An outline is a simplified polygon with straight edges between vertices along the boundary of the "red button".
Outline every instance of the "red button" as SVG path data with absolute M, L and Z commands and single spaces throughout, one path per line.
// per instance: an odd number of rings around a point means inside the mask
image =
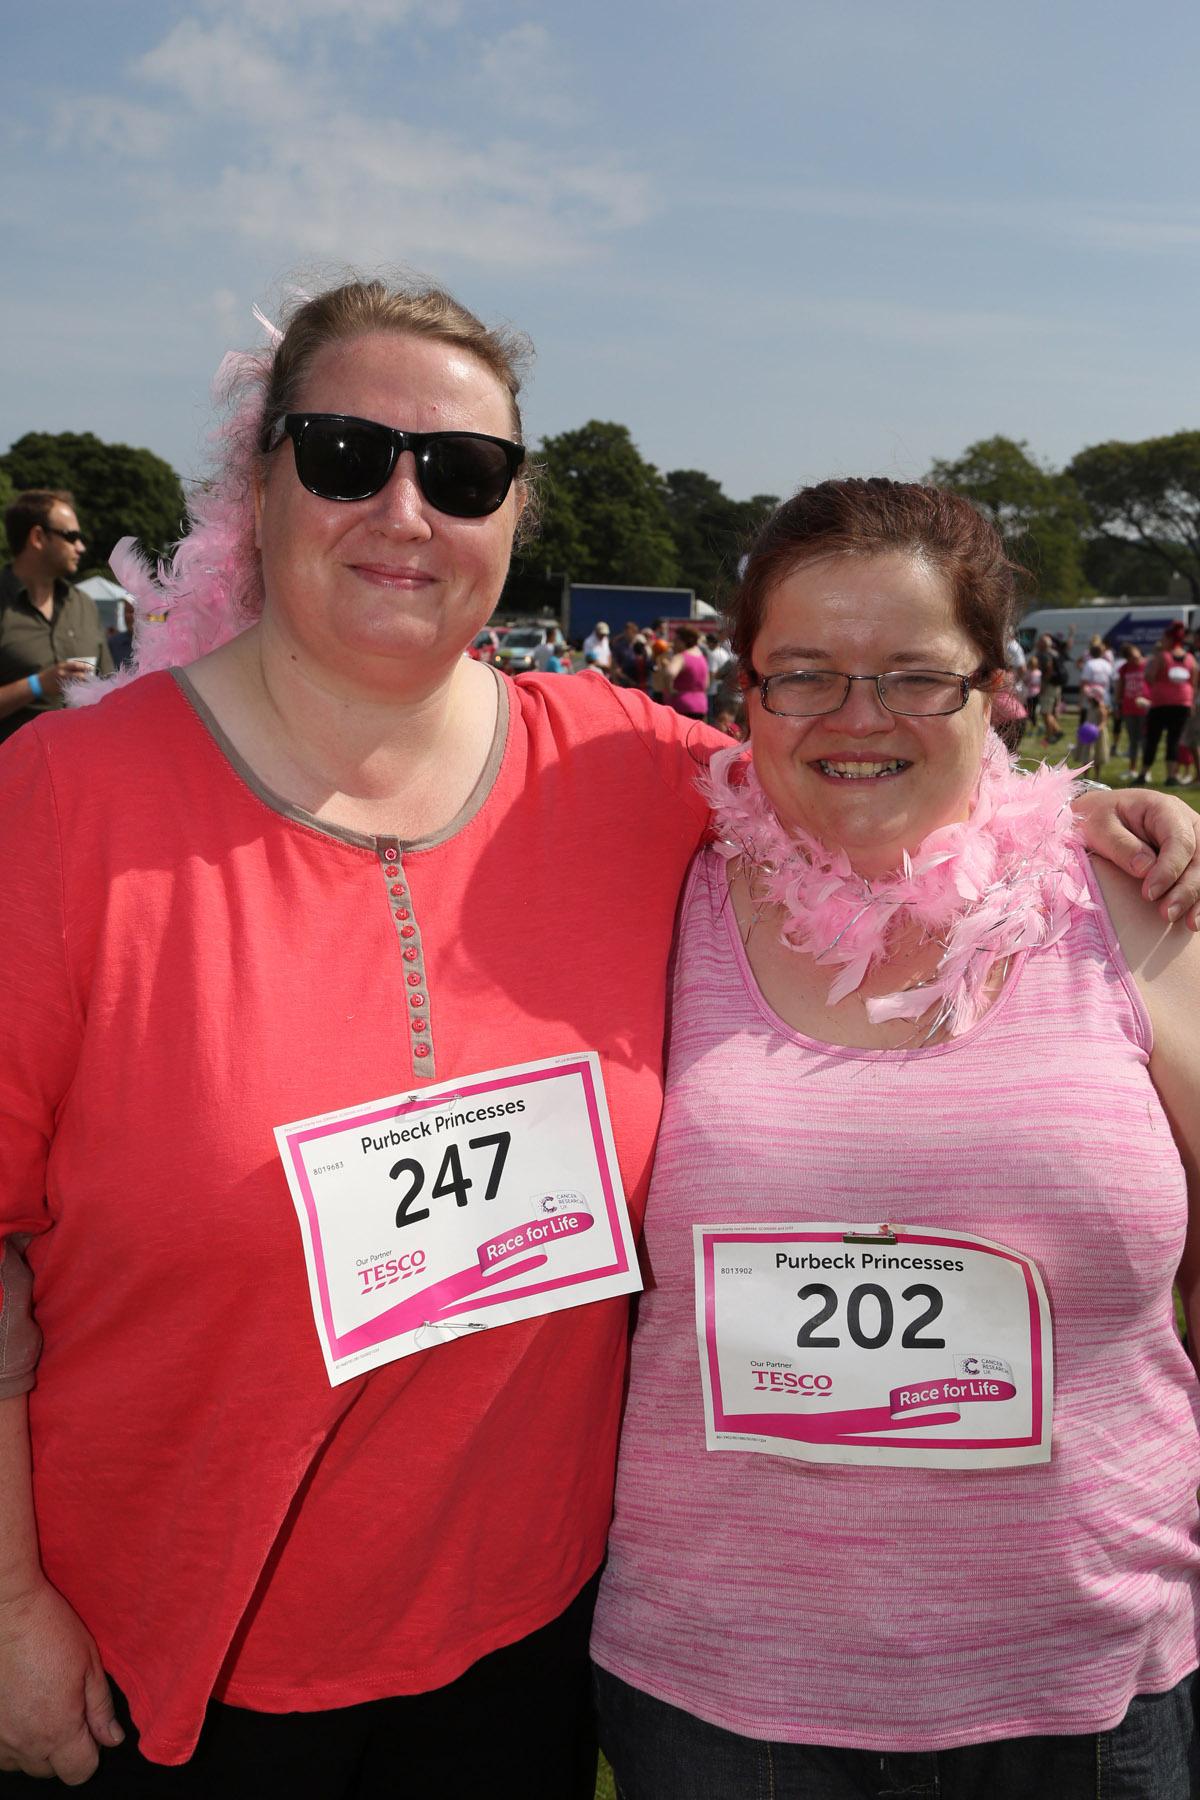
M 411 1021 L 412 1029 L 416 1032 L 422 1032 L 428 1030 L 428 1021 L 423 1018 L 415 1018 Z
M 415 987 L 420 985 L 421 977 L 419 973 L 415 972 L 411 972 L 407 977 L 408 985 Z
M 384 857 L 387 862 L 396 862 L 398 854 L 395 848 L 387 848 L 384 852 Z
M 430 1055 L 430 1046 L 426 1043 L 417 1043 L 414 1047 L 414 1054 L 418 1057 L 424 1057 Z
M 415 934 L 415 927 L 411 925 L 406 925 L 401 927 L 400 936 L 405 939 L 412 938 Z
M 393 915 L 400 920 L 408 920 L 411 916 L 410 911 L 405 908 L 396 908 Z
M 390 889 L 391 895 L 395 897 L 403 897 L 406 891 L 403 885 L 398 883 L 392 885 Z
M 404 948 L 402 952 L 404 959 L 410 961 L 415 961 L 419 955 L 418 950 L 414 947 Z
M 419 993 L 414 993 L 410 998 L 410 1005 L 415 1008 L 423 1007 L 426 1003 L 425 997 Z

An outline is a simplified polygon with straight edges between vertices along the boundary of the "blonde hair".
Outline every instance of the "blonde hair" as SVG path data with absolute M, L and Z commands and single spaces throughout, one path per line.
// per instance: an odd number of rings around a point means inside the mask
M 521 442 L 522 426 L 518 397 L 531 352 L 528 338 L 506 327 L 488 327 L 444 289 L 430 285 L 389 285 L 380 279 L 348 282 L 301 302 L 288 318 L 273 357 L 265 391 L 259 447 L 268 444 L 280 421 L 294 406 L 313 359 L 326 345 L 369 333 L 386 332 L 430 338 L 462 349 L 486 366 L 508 395 L 514 439 Z

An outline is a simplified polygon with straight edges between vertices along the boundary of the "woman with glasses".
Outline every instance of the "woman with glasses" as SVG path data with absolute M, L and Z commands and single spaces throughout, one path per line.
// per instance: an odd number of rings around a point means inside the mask
M 5 1792 L 53 1774 L 109 1794 L 482 1794 L 590 1800 L 594 1759 L 585 1640 L 609 1516 L 633 1262 L 622 1200 L 640 1217 L 659 1117 L 666 968 L 678 889 L 709 816 L 693 782 L 698 758 L 726 740 L 607 681 L 507 680 L 464 654 L 494 609 L 530 498 L 515 347 L 439 291 L 340 287 L 299 305 L 272 353 L 233 362 L 223 459 L 160 591 L 126 561 L 120 571 L 140 599 L 135 678 L 95 708 L 29 727 L 0 759 L 0 818 L 13 854 L 0 897 L 9 988 L 0 1007 L 0 1227 L 7 1241 L 0 1329 L 5 1512 L 0 1521 L 0 1768 Z M 104 1670 L 129 1701 L 120 1748 Z M 34 1386 L 34 1322 L 45 1339 Z
M 1200 1655 L 1200 1384 L 1175 1329 L 1171 1286 L 1178 1278 L 1194 1344 L 1200 1331 L 1200 1087 L 1193 1042 L 1200 1001 L 1200 943 L 1148 916 L 1125 877 L 1087 862 L 1070 821 L 1068 771 L 1015 774 L 988 723 L 1014 601 L 1013 573 L 994 529 L 958 496 L 887 481 L 836 481 L 797 494 L 761 530 L 734 605 L 732 638 L 747 685 L 751 755 L 728 749 L 709 764 L 717 842 L 699 854 L 680 905 L 667 1088 L 643 1239 L 650 1280 L 639 1304 L 612 1530 L 594 1630 L 602 1736 L 623 1800 L 737 1800 L 751 1793 L 833 1800 L 901 1793 L 960 1800 L 1029 1795 L 1189 1800 L 1200 1781 L 1194 1674 Z

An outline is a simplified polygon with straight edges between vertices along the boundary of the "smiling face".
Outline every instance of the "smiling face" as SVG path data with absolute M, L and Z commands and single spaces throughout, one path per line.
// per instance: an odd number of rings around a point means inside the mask
M 933 830 L 967 816 L 979 772 L 990 707 L 983 693 L 973 689 L 965 708 L 955 714 L 905 718 L 885 710 L 871 682 L 854 682 L 844 706 L 835 713 L 809 718 L 777 717 L 764 709 L 757 688 L 747 695 L 754 766 L 764 790 L 784 824 L 802 826 L 831 848 L 842 847 L 860 874 L 889 872 Z M 898 553 L 871 557 L 832 556 L 801 566 L 772 589 L 753 651 L 753 664 L 761 676 L 798 670 L 834 670 L 847 674 L 874 675 L 896 670 L 921 669 L 970 674 L 978 667 L 981 653 L 957 619 L 945 579 L 925 560 Z
M 297 477 L 292 442 L 286 438 L 271 455 L 258 493 L 256 537 L 264 565 L 263 629 L 309 666 L 350 682 L 390 687 L 399 681 L 426 684 L 452 672 L 458 659 L 493 611 L 506 577 L 521 491 L 515 484 L 498 511 L 480 520 L 452 517 L 433 508 L 419 490 L 413 453 L 404 452 L 382 492 L 362 501 L 327 501 L 306 491 Z M 294 411 L 349 414 L 410 431 L 467 430 L 505 438 L 513 437 L 510 399 L 491 371 L 469 353 L 434 338 L 379 332 L 330 343 L 315 355 L 297 396 Z

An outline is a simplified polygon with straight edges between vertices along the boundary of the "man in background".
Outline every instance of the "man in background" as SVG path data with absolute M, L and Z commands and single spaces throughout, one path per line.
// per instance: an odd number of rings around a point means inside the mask
M 607 672 L 611 669 L 613 660 L 608 623 L 600 619 L 583 644 L 583 653 L 587 662 Z
M 105 632 L 93 601 L 70 583 L 86 547 L 70 494 L 64 491 L 29 490 L 19 494 L 4 514 L 11 560 L 0 572 L 0 741 L 43 713 L 65 706 L 64 686 L 94 669 L 106 675 L 114 669 Z

